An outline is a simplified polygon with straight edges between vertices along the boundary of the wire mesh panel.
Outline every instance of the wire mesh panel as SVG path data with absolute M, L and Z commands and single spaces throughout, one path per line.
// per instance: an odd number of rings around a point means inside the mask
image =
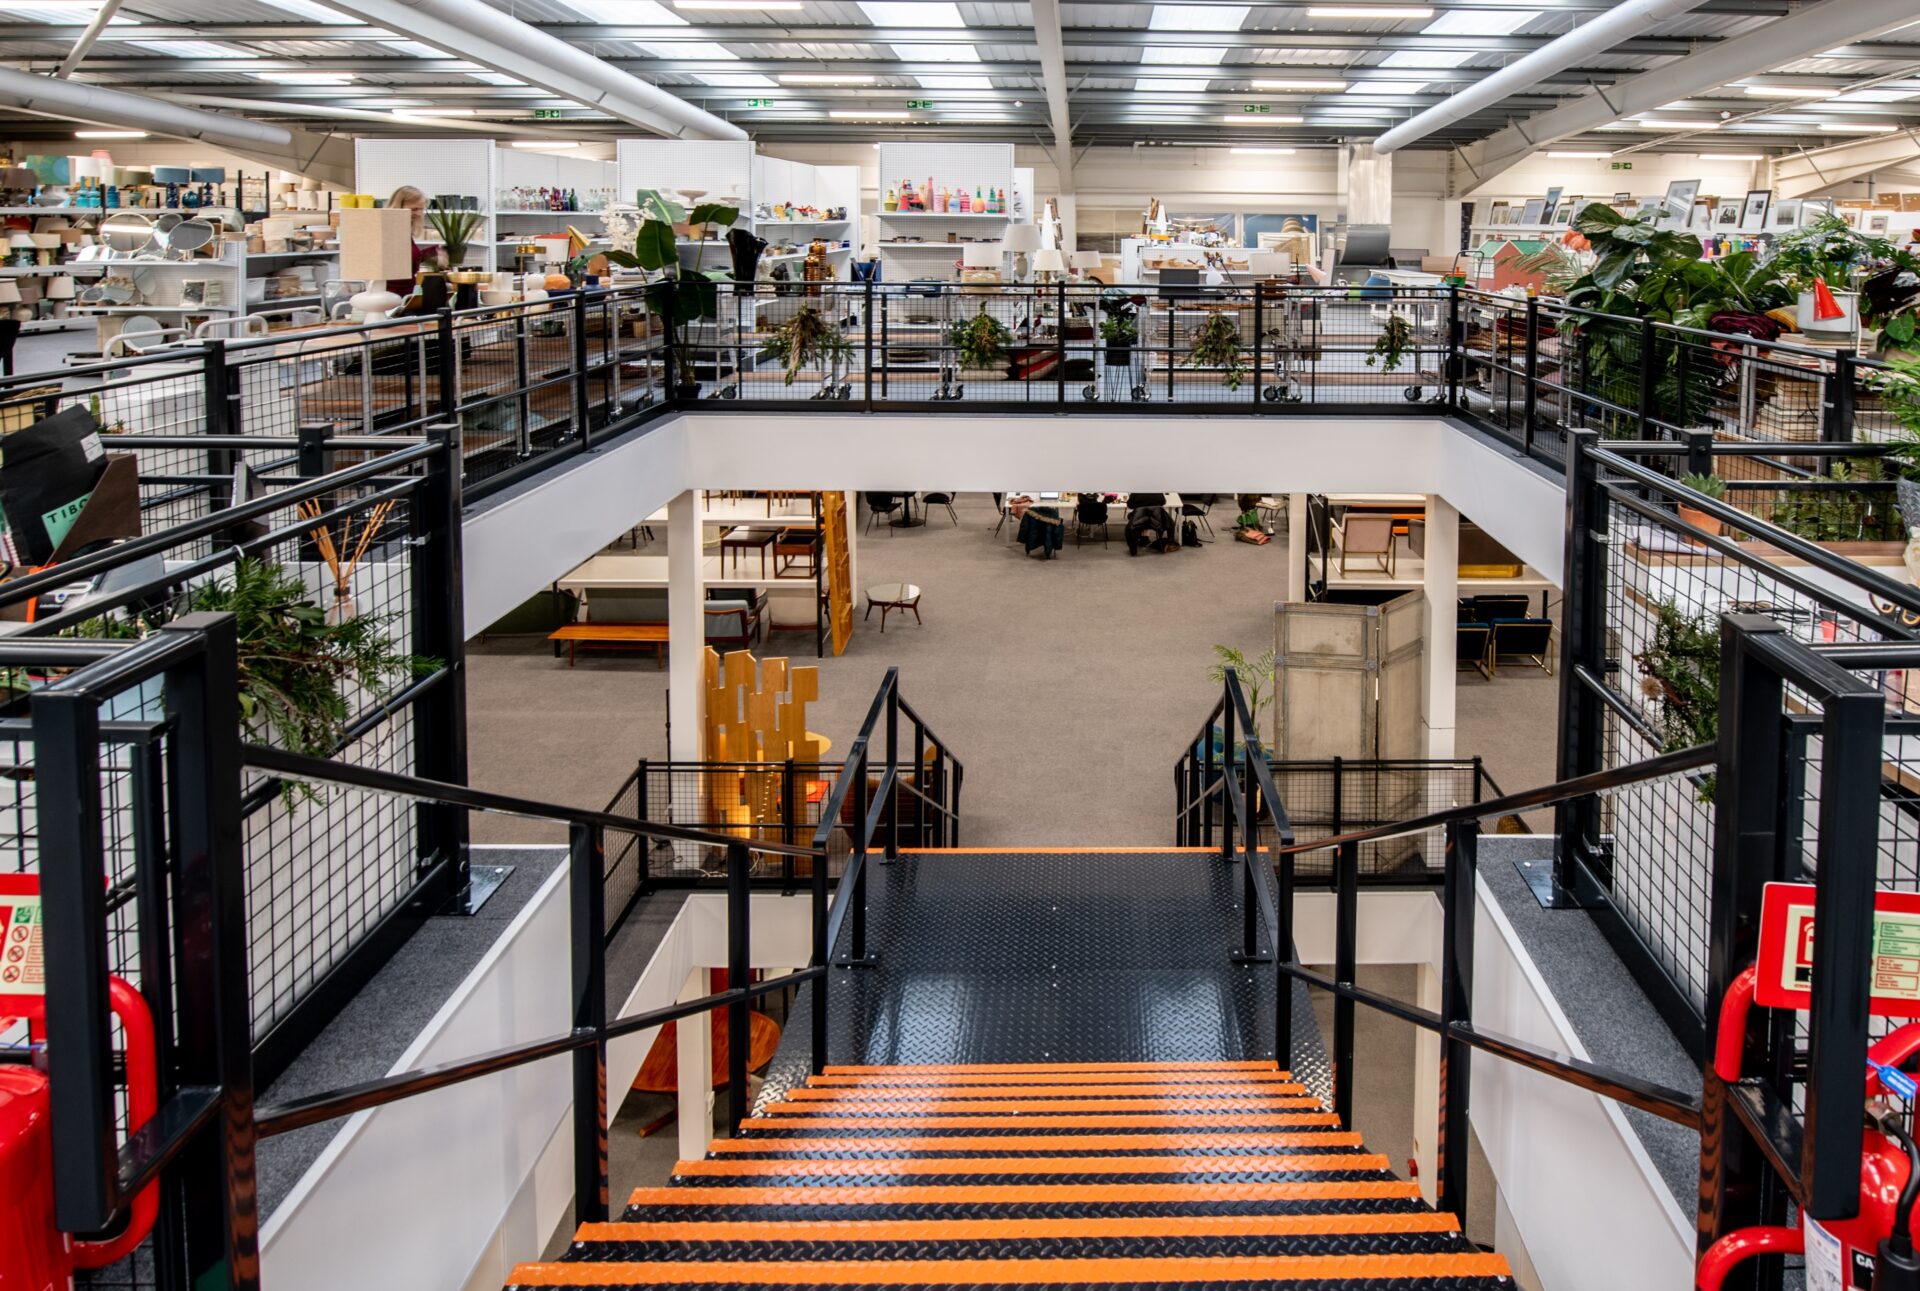
M 1474 761 L 1343 761 L 1270 763 L 1276 787 L 1298 843 L 1382 826 L 1481 800 L 1497 791 L 1488 788 L 1485 774 Z M 1445 844 L 1443 831 L 1436 829 L 1389 839 L 1364 842 L 1359 847 L 1359 872 L 1363 880 L 1417 882 L 1437 878 L 1444 866 Z M 1302 879 L 1333 878 L 1335 856 L 1330 850 L 1301 854 L 1295 871 Z

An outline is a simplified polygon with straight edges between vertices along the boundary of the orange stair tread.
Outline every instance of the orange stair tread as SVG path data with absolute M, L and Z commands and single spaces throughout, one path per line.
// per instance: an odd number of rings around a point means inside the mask
M 511 1281 L 516 1285 L 702 1284 L 1013 1285 L 1258 1281 L 1508 1275 L 1506 1260 L 1498 1255 L 1470 1254 L 1284 1256 L 1256 1258 L 1224 1257 L 894 1261 L 829 1262 L 595 1263 L 530 1264 L 516 1268 Z
M 1263 1099 L 1246 1099 L 1209 1105 L 1197 1100 L 1172 1098 L 1124 1099 L 1027 1099 L 892 1101 L 883 1104 L 890 1114 L 936 1115 L 987 1112 L 1110 1112 L 1178 1112 L 1221 1119 L 1242 1113 L 1266 1110 L 1320 1110 L 1319 1101 L 1309 1096 L 1275 1096 Z M 879 1105 L 809 1101 L 769 1103 L 764 1110 L 770 1113 L 816 1112 L 824 1108 Z
M 1281 1082 L 1263 1086 L 1228 1084 L 1092 1084 L 1069 1086 L 1049 1084 L 992 1086 L 988 1085 L 847 1087 L 800 1087 L 787 1091 L 788 1101 L 847 1101 L 854 1102 L 934 1100 L 964 1098 L 1169 1097 L 1204 1099 L 1241 1099 L 1304 1095 L 1307 1091 L 1299 1083 Z
M 1032 1114 L 952 1114 L 897 1116 L 825 1116 L 817 1108 L 789 1105 L 794 1115 L 766 1116 L 771 1107 L 742 1125 L 749 1129 L 843 1129 L 858 1136 L 882 1128 L 916 1129 L 1102 1128 L 1155 1128 L 1194 1129 L 1191 1115 L 1167 1113 Z M 1217 1119 L 1221 1125 L 1233 1128 L 1332 1125 L 1339 1123 L 1335 1113 L 1317 1110 L 1271 1112 L 1245 1112 Z
M 675 1242 L 726 1241 L 787 1241 L 848 1242 L 1028 1239 L 1304 1236 L 1458 1232 L 1458 1223 L 1451 1214 L 1423 1211 L 1394 1214 L 1209 1215 L 1109 1218 L 1013 1218 L 928 1220 L 912 1219 L 816 1220 L 765 1222 L 618 1222 L 581 1224 L 574 1239 L 581 1242 L 648 1241 Z
M 840 1176 L 889 1178 L 919 1175 L 1011 1175 L 1182 1174 L 1388 1170 L 1388 1159 L 1380 1155 L 1338 1153 L 1271 1156 L 1177 1156 L 1121 1157 L 1052 1156 L 1015 1159 L 1001 1158 L 912 1159 L 682 1160 L 674 1173 L 683 1178 L 719 1177 Z
M 1359 1133 L 1322 1131 L 1317 1133 L 1225 1134 L 1114 1134 L 857 1138 L 792 1138 L 758 1137 L 712 1141 L 708 1150 L 725 1155 L 762 1152 L 857 1151 L 1008 1152 L 1039 1154 L 1060 1151 L 1140 1150 L 1147 1151 L 1211 1148 L 1264 1150 L 1279 1147 L 1361 1147 L 1363 1141 Z
M 1183 1063 L 1155 1063 L 1149 1062 L 972 1064 L 830 1065 L 823 1067 L 823 1074 L 840 1075 L 887 1073 L 991 1073 L 1123 1071 L 1129 1072 L 1176 1071 L 1279 1071 L 1277 1063 L 1270 1061 L 1215 1061 Z
M 635 1190 L 628 1199 L 631 1205 L 676 1206 L 726 1204 L 848 1205 L 877 1204 L 1052 1202 L 1068 1201 L 1155 1202 L 1276 1201 L 1343 1199 L 1412 1199 L 1420 1196 L 1416 1183 L 1390 1180 L 1179 1183 L 1077 1183 L 998 1185 L 903 1185 L 881 1189 L 853 1186 L 758 1187 L 737 1185 L 691 1185 Z

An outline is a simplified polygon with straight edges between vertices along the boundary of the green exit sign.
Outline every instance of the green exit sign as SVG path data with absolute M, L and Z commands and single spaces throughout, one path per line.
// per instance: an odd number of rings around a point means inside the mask
M 558 120 L 563 118 L 564 113 L 562 109 L 554 108 L 534 108 L 533 113 L 533 118 L 539 120 Z
M 933 103 L 929 100 L 910 100 L 906 102 L 907 109 L 924 110 L 929 110 L 933 108 Z
M 1271 109 L 1270 105 L 1265 103 L 1249 103 L 1243 105 L 1243 112 L 1255 114 L 1266 114 L 1270 113 Z
M 746 99 L 746 107 L 750 109 L 763 108 L 770 108 L 775 106 L 775 101 L 769 98 Z
M 1629 171 L 1633 169 L 1634 163 L 1630 161 L 1615 161 L 1611 163 L 1611 169 L 1617 171 Z

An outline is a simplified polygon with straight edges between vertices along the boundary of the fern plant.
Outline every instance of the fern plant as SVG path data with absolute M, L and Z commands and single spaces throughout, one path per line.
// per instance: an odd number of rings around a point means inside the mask
M 1223 384 L 1228 391 L 1236 391 L 1244 380 L 1246 372 L 1237 319 L 1233 314 L 1214 312 L 1194 331 L 1187 363 L 1190 367 L 1219 369 Z
M 1006 347 L 1012 340 L 1011 332 L 997 319 L 988 313 L 984 306 L 973 318 L 955 322 L 948 328 L 947 343 L 954 350 L 956 363 L 963 369 L 990 369 L 1003 362 Z

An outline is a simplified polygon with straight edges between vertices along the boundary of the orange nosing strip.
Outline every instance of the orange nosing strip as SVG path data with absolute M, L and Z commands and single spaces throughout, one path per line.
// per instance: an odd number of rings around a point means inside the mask
M 770 1103 L 764 1110 L 774 1113 L 817 1112 L 851 1106 L 869 1106 L 900 1114 L 933 1115 L 981 1112 L 1174 1112 L 1209 1118 L 1230 1116 L 1259 1110 L 1321 1110 L 1317 1098 L 1276 1096 L 1270 1098 L 1226 1100 L 1210 1104 L 1198 1100 L 1179 1098 L 1101 1099 L 1050 1098 L 1044 1099 L 890 1101 L 874 1104 L 814 1100 Z
M 768 1136 L 713 1141 L 708 1150 L 722 1154 L 827 1151 L 1010 1152 L 1038 1154 L 1065 1150 L 1078 1152 L 1111 1150 L 1173 1151 L 1209 1148 L 1263 1150 L 1278 1147 L 1361 1147 L 1363 1138 L 1356 1132 L 1323 1132 L 1309 1133 L 1227 1134 L 1113 1134 L 864 1138 L 787 1138 Z
M 1508 1264 L 1499 1254 L 1466 1254 L 1231 1257 L 891 1261 L 832 1262 L 578 1263 L 518 1265 L 508 1282 L 514 1286 L 569 1285 L 579 1286 L 689 1284 L 924 1286 L 931 1285 L 1072 1285 L 1237 1282 L 1508 1276 Z
M 1179 1203 L 1306 1201 L 1337 1199 L 1417 1199 L 1420 1193 L 1416 1183 L 1396 1180 L 1217 1183 L 1098 1183 L 995 1185 L 906 1185 L 884 1188 L 849 1186 L 762 1187 L 734 1185 L 691 1185 L 635 1190 L 629 1200 L 631 1205 L 668 1206 L 752 1204 L 796 1206 L 813 1205 L 851 1205 L 1053 1203 L 1072 1201 Z
M 969 1115 L 839 1117 L 820 1115 L 821 1108 L 806 1107 L 797 1115 L 774 1117 L 759 1115 L 744 1123 L 748 1130 L 837 1129 L 859 1136 L 878 1129 L 978 1129 L 999 1130 L 1030 1127 L 1057 1129 L 1195 1129 L 1193 1117 L 1175 1114 Z M 1218 1119 L 1229 1129 L 1337 1125 L 1338 1117 L 1329 1111 L 1248 1113 Z
M 682 1160 L 674 1170 L 677 1177 L 725 1177 L 838 1176 L 887 1179 L 923 1175 L 972 1175 L 1233 1174 L 1240 1173 L 1387 1170 L 1386 1156 L 1366 1154 L 1298 1154 L 1274 1156 L 1198 1156 L 1102 1157 L 1072 1156 L 1027 1158 L 872 1159 L 742 1160 Z
M 823 1071 L 829 1075 L 909 1073 L 1013 1073 L 1036 1072 L 1098 1072 L 1115 1071 L 1138 1072 L 1171 1071 L 1255 1071 L 1272 1072 L 1278 1070 L 1277 1062 L 1269 1061 L 1206 1061 L 1186 1063 L 1126 1062 L 1098 1063 L 1064 1063 L 881 1065 L 828 1065 Z
M 1138 846 L 1111 846 L 1107 847 L 979 847 L 957 848 L 899 848 L 900 854 L 933 855 L 993 855 L 1016 854 L 1054 855 L 1111 854 L 1219 855 L 1222 851 L 1217 847 Z M 1235 854 L 1245 853 L 1245 847 L 1235 847 Z M 1262 846 L 1257 852 L 1264 853 L 1271 849 Z
M 1184 1086 L 1261 1087 L 1294 1083 L 1290 1071 L 1231 1072 L 1171 1072 L 1167 1071 L 1133 1072 L 1108 1071 L 1081 1073 L 1053 1073 L 1037 1072 L 977 1074 L 965 1073 L 890 1073 L 882 1075 L 823 1075 L 808 1078 L 807 1088 L 905 1088 L 983 1085 L 1002 1085 L 1015 1078 L 1022 1084 L 1053 1084 L 1071 1086 L 1093 1083 L 1149 1086 L 1163 1084 Z
M 719 1221 L 673 1223 L 619 1222 L 582 1224 L 575 1234 L 577 1242 L 632 1242 L 777 1241 L 849 1242 L 1019 1239 L 1218 1237 L 1288 1236 L 1458 1232 L 1457 1220 L 1450 1214 L 1426 1211 L 1392 1214 L 1252 1215 L 1131 1217 L 1116 1219 L 836 1220 L 781 1222 L 776 1226 Z
M 935 1101 L 988 1098 L 1163 1098 L 1170 1097 L 1203 1100 L 1242 1100 L 1304 1095 L 1306 1089 L 1297 1083 L 1281 1082 L 1258 1087 L 1224 1083 L 1202 1084 L 1155 1084 L 1013 1085 L 800 1087 L 789 1090 L 787 1100 L 862 1102 L 895 1101 Z

